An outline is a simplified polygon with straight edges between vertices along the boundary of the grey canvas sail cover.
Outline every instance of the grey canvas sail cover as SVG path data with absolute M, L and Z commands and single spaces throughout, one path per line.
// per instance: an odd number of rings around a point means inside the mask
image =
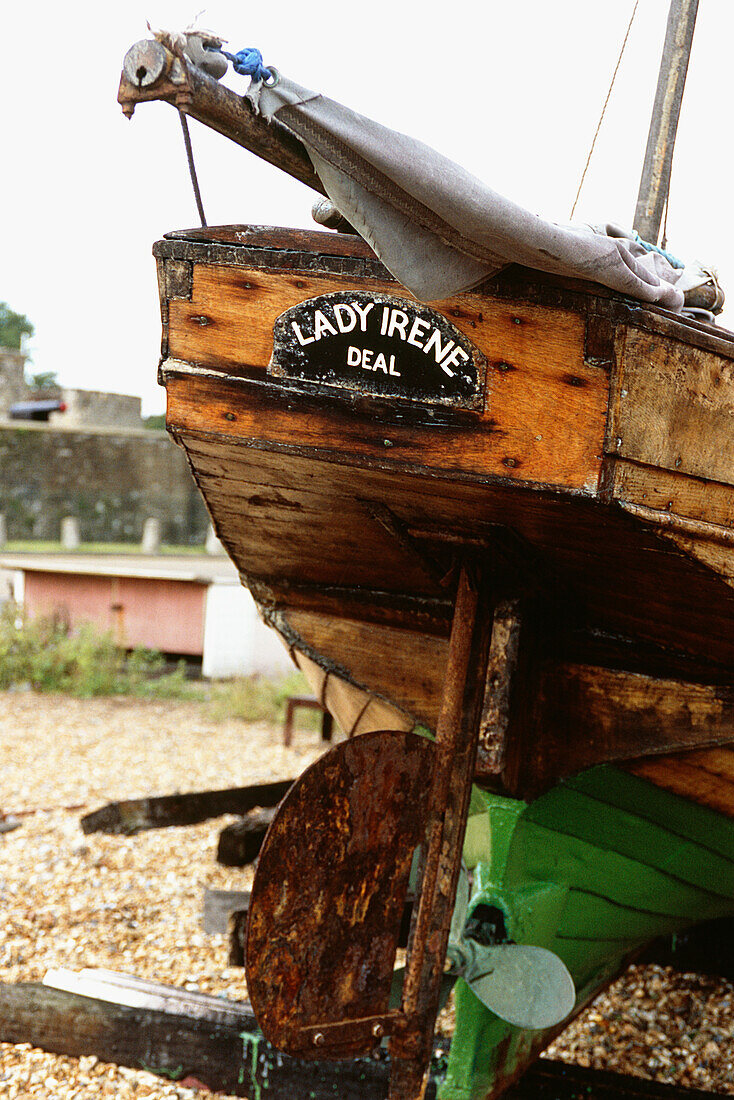
M 664 256 L 648 251 L 615 226 L 558 225 L 533 214 L 498 193 L 447 158 L 421 142 L 375 122 L 274 72 L 274 81 L 252 83 L 247 95 L 255 110 L 268 120 L 275 118 L 297 136 L 305 146 L 331 202 L 371 246 L 390 272 L 419 300 L 433 301 L 471 288 L 509 264 L 516 263 L 550 273 L 595 281 L 623 294 L 673 310 L 683 308 L 685 291 L 709 279 L 709 273 L 698 267 L 676 269 Z

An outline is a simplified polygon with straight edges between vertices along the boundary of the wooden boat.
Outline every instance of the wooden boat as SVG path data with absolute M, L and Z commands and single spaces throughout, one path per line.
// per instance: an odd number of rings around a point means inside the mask
M 576 1012 L 650 939 L 734 909 L 734 335 L 587 283 L 513 267 L 467 293 L 425 306 L 409 299 L 364 242 L 352 234 L 229 226 L 171 233 L 156 245 L 164 333 L 160 378 L 167 391 L 167 428 L 185 451 L 220 538 L 271 623 L 349 736 L 302 777 L 272 826 L 257 869 L 248 935 L 248 984 L 265 1036 L 299 1057 L 349 1057 L 390 1040 L 393 1100 L 421 1096 L 447 949 L 471 941 L 491 951 L 514 944 L 548 949 L 574 978 Z M 461 978 L 456 985 L 457 1024 L 441 1100 L 477 1100 L 498 1095 L 564 1026 L 560 1019 L 492 1011 Z M 390 1002 L 399 925 L 416 851 L 423 855 L 400 1005 Z M 534 1010 L 543 999 L 528 974 L 516 977 L 516 999 Z M 473 891 L 455 928 L 462 853 Z

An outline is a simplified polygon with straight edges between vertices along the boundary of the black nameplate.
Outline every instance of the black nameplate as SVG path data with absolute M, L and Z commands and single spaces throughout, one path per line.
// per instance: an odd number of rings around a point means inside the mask
M 285 311 L 275 322 L 273 352 L 269 369 L 273 375 L 344 389 L 364 395 L 481 410 L 483 399 L 484 363 L 482 355 L 462 333 L 442 315 L 419 303 L 376 293 L 340 292 L 312 298 Z

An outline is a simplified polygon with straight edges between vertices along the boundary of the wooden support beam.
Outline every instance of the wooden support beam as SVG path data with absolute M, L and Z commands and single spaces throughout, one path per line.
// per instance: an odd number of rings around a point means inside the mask
M 341 1063 L 304 1062 L 278 1053 L 261 1035 L 248 1005 L 222 1000 L 227 1018 L 214 1007 L 207 1013 L 207 1003 L 219 998 L 198 997 L 202 1003 L 196 1015 L 191 1010 L 191 995 L 167 986 L 169 1009 L 124 1006 L 116 1001 L 121 985 L 100 980 L 95 998 L 35 983 L 0 984 L 0 1042 L 28 1043 L 54 1053 L 77 1057 L 94 1054 L 102 1060 L 149 1071 L 176 1080 L 191 1074 L 214 1091 L 252 1098 L 263 1092 L 271 1100 L 292 1100 L 303 1097 L 324 1100 L 384 1100 L 389 1070 L 386 1060 L 363 1058 Z M 448 1047 L 439 1045 L 427 1096 L 432 1100 L 436 1094 L 436 1072 Z M 137 983 L 151 988 L 155 998 L 161 995 L 157 983 Z
M 245 787 L 196 792 L 113 802 L 81 818 L 81 825 L 84 833 L 100 832 L 129 835 L 149 829 L 197 824 L 215 817 L 231 813 L 244 814 L 257 807 L 276 807 L 293 784 L 293 780 L 279 780 Z
M 389 1041 L 393 1063 L 389 1095 L 392 1100 L 422 1100 L 425 1094 L 431 1046 L 451 920 L 454 905 L 475 764 L 494 609 L 487 571 L 482 565 L 464 561 L 460 575 L 449 646 L 441 709 L 437 726 L 435 760 L 431 784 L 430 805 L 419 900 L 410 937 L 401 1009 L 402 1022 Z
M 362 1058 L 340 1063 L 305 1062 L 280 1054 L 260 1035 L 248 1007 L 222 1001 L 232 1007 L 232 1019 L 225 1021 L 196 1017 L 190 1013 L 131 1007 L 33 983 L 0 984 L 0 1042 L 27 1043 L 50 1052 L 75 1057 L 94 1055 L 101 1060 L 146 1070 L 177 1081 L 191 1075 L 215 1091 L 250 1098 L 266 1094 L 269 1100 L 334 1100 L 384 1100 L 390 1068 L 389 1058 Z M 506 1100 L 620 1100 L 685 1100 L 691 1090 L 542 1059 L 504 1094 Z M 444 1039 L 435 1045 L 425 1100 L 434 1100 L 448 1046 Z M 715 1096 L 697 1091 L 696 1097 Z M 180 991 L 165 987 L 174 996 Z M 108 993 L 114 998 L 114 983 Z M 202 1002 L 219 999 L 202 997 Z
M 518 667 L 521 627 L 520 604 L 518 600 L 500 601 L 495 611 L 487 670 L 475 775 L 480 780 L 497 778 L 504 772 L 507 760 L 508 740 L 514 734 L 513 705 L 516 701 L 519 672 Z
M 240 820 L 224 828 L 220 834 L 217 851 L 217 862 L 227 866 L 246 866 L 254 862 L 257 858 L 268 828 L 276 812 L 275 806 L 264 809 L 252 811 Z

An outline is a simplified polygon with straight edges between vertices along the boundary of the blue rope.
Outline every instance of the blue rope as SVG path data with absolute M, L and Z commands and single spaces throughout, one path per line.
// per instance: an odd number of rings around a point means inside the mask
M 632 239 L 642 247 L 646 252 L 654 252 L 664 257 L 674 269 L 683 269 L 685 264 L 667 251 L 659 247 L 641 239 L 638 232 L 634 231 Z
M 264 67 L 262 53 L 256 48 L 245 48 L 234 54 L 222 50 L 223 55 L 231 62 L 234 69 L 239 75 L 252 77 L 253 81 L 259 82 L 265 79 L 269 80 L 272 76 L 270 70 Z

